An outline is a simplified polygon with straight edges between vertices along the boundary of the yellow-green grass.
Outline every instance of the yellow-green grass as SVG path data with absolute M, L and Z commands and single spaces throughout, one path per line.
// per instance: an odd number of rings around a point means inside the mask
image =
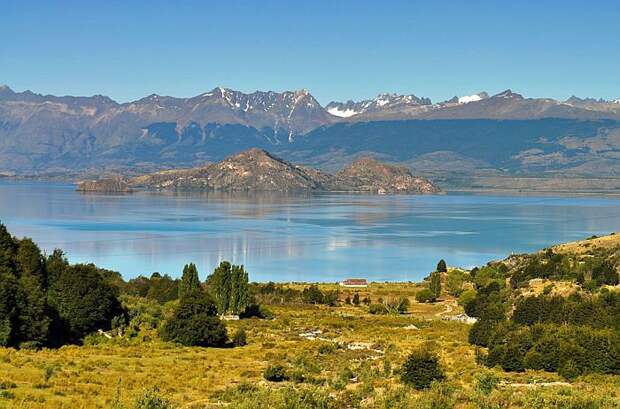
M 19 408 L 91 408 L 108 407 L 117 395 L 127 408 L 141 391 L 153 387 L 180 407 L 202 408 L 217 403 L 223 390 L 245 383 L 271 388 L 281 388 L 282 384 L 269 383 L 263 379 L 262 372 L 270 363 L 281 363 L 292 373 L 302 373 L 306 380 L 304 384 L 283 383 L 300 387 L 311 382 L 335 398 L 355 390 L 366 396 L 365 407 L 374 407 L 385 392 L 401 387 L 398 374 L 385 374 L 386 367 L 397 369 L 411 350 L 421 346 L 434 349 L 439 355 L 449 382 L 462 390 L 459 407 L 476 407 L 474 395 L 474 378 L 483 368 L 475 362 L 475 350 L 467 341 L 469 325 L 442 320 L 442 315 L 461 312 L 452 299 L 435 304 L 418 304 L 413 299 L 420 287 L 414 284 L 373 284 L 367 289 L 341 289 L 341 299 L 358 291 L 362 298 L 368 294 L 374 301 L 380 297 L 405 296 L 411 300 L 410 313 L 402 315 L 370 315 L 366 306 L 357 307 L 346 305 L 338 307 L 303 305 L 269 306 L 275 318 L 271 320 L 253 319 L 227 322 L 230 334 L 240 327 L 245 327 L 248 337 L 248 346 L 234 348 L 205 348 L 183 347 L 159 341 L 154 333 L 150 334 L 151 342 L 133 342 L 117 339 L 93 346 L 68 346 L 55 350 L 30 351 L 26 350 L 0 349 L 0 407 Z M 506 385 L 496 392 L 496 401 L 522 407 L 529 388 L 517 384 L 563 381 L 558 375 L 544 372 L 506 373 L 495 369 Z M 571 393 L 600 395 L 620 400 L 620 381 L 614 376 L 592 376 L 579 379 L 570 386 Z M 342 387 L 337 381 L 347 367 L 359 377 Z M 299 335 L 312 330 L 321 330 L 320 339 L 308 340 Z M 352 343 L 368 343 L 369 349 L 351 350 L 346 346 Z M 51 377 L 45 381 L 46 368 L 53 368 Z M 327 289 L 336 287 L 327 283 L 320 287 Z M 408 391 L 414 395 L 420 392 Z

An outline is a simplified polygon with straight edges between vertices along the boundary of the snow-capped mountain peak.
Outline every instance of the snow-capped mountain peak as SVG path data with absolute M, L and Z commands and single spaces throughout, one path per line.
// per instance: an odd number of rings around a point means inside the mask
M 471 95 L 458 97 L 458 103 L 461 104 L 466 104 L 472 102 L 476 102 L 485 99 L 489 97 L 487 93 L 485 92 L 481 92 L 476 94 Z
M 327 111 L 331 114 L 338 117 L 345 118 L 351 117 L 355 115 L 366 113 L 387 111 L 400 110 L 427 105 L 431 105 L 430 99 L 426 98 L 421 98 L 414 95 L 402 95 L 394 93 L 382 93 L 371 99 L 356 102 L 350 100 L 346 102 L 338 102 L 334 101 L 329 103 L 326 107 Z

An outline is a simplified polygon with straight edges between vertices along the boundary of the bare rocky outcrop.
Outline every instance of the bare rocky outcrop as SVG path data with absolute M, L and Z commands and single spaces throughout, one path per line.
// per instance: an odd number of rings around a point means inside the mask
M 132 178 L 126 181 L 104 179 L 92 182 L 82 182 L 77 190 L 125 192 L 130 187 L 159 190 L 201 190 L 224 191 L 275 191 L 284 192 L 307 191 L 341 191 L 379 193 L 436 193 L 440 190 L 427 179 L 414 176 L 406 167 L 385 164 L 369 158 L 361 158 L 335 175 L 293 164 L 283 160 L 261 149 L 253 148 L 230 157 L 220 162 L 196 168 L 165 171 Z
M 77 188 L 78 191 L 87 192 L 106 192 L 110 193 L 119 192 L 117 193 L 131 192 L 132 188 L 130 187 L 128 182 L 125 178 L 121 177 L 107 177 L 96 180 L 92 180 L 82 181 L 78 183 Z
M 370 192 L 383 194 L 388 193 L 422 193 L 427 194 L 439 192 L 439 188 L 427 179 L 413 175 L 407 167 L 383 163 L 369 157 L 365 157 L 357 160 L 337 173 L 331 185 L 331 190 Z

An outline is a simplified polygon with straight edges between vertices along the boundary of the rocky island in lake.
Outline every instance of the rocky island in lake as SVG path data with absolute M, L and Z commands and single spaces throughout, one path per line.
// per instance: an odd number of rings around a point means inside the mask
M 383 163 L 371 158 L 360 158 L 334 175 L 315 169 L 293 164 L 277 157 L 264 150 L 255 148 L 229 157 L 220 162 L 196 168 L 163 171 L 130 178 L 117 177 L 78 182 L 78 190 L 83 191 L 112 192 L 127 192 L 137 188 L 153 190 L 196 190 L 219 191 L 279 191 L 284 192 L 307 191 L 333 191 L 348 192 L 429 194 L 439 193 L 440 189 L 427 179 L 413 175 L 407 167 Z

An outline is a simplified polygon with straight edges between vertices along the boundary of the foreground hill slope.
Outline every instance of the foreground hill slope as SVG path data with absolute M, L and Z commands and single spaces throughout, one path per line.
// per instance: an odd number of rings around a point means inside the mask
M 158 172 L 120 181 L 116 178 L 105 178 L 95 181 L 83 181 L 78 184 L 78 190 L 87 191 L 126 191 L 128 187 L 161 190 L 178 189 L 228 191 L 346 191 L 380 193 L 436 193 L 440 190 L 427 179 L 415 176 L 405 167 L 387 164 L 368 158 L 362 158 L 343 169 L 338 174 L 333 175 L 287 162 L 261 149 L 254 148 L 227 158 L 220 162 L 196 168 Z

